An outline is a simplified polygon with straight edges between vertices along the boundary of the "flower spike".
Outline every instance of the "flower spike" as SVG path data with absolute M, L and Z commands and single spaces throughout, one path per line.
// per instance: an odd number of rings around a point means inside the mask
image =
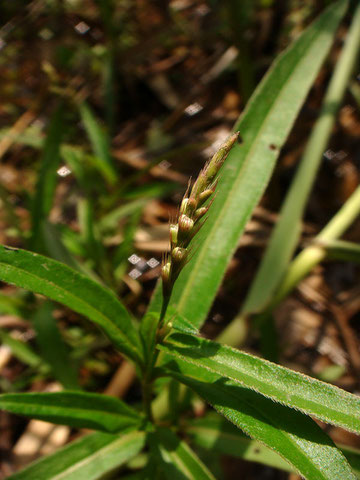
M 177 220 L 170 225 L 170 243 L 171 249 L 170 253 L 163 262 L 161 275 L 163 283 L 163 306 L 159 326 L 161 328 L 174 284 L 182 269 L 189 259 L 189 245 L 192 239 L 204 223 L 199 221 L 207 212 L 214 198 L 214 194 L 217 183 L 217 176 L 229 153 L 239 136 L 239 131 L 230 135 L 211 159 L 200 172 L 198 177 L 191 189 L 189 184 L 181 204 Z

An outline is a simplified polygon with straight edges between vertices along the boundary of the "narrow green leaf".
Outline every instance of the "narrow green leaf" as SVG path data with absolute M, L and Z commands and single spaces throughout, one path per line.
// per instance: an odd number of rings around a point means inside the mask
M 104 477 L 105 474 L 119 467 L 138 454 L 144 446 L 145 442 L 145 433 L 140 431 L 131 431 L 120 436 L 101 433 L 96 433 L 83 437 L 76 441 L 58 450 L 53 454 L 43 458 L 21 471 L 9 477 L 9 480 L 96 480 Z
M 347 2 L 341 0 L 330 5 L 315 22 L 308 27 L 298 38 L 274 63 L 255 91 L 235 129 L 240 131 L 243 143 L 234 147 L 222 168 L 221 177 L 217 190 L 217 196 L 212 206 L 208 220 L 195 240 L 196 250 L 194 257 L 184 269 L 176 283 L 171 303 L 177 305 L 178 312 L 187 318 L 191 318 L 196 326 L 201 326 L 210 308 L 229 261 L 253 209 L 258 202 L 270 178 L 275 162 L 314 80 L 332 43 L 336 29 L 346 10 Z M 151 309 L 159 308 L 161 301 L 161 293 L 159 288 Z
M 51 120 L 48 133 L 44 145 L 44 149 L 42 155 L 40 169 L 38 176 L 36 188 L 32 208 L 32 233 L 30 243 L 32 249 L 42 250 L 41 241 L 41 226 L 43 221 L 47 218 L 52 206 L 57 179 L 57 170 L 60 159 L 60 145 L 64 130 L 63 119 L 63 108 L 61 105 L 55 112 Z
M 104 176 L 110 184 L 114 184 L 117 179 L 117 174 L 110 152 L 110 143 L 107 136 L 100 126 L 95 116 L 87 104 L 83 103 L 79 107 L 81 118 L 91 143 L 94 152 L 98 160 L 97 165 L 104 175 Z
M 311 135 L 302 159 L 282 206 L 279 216 L 279 220 L 275 226 L 261 263 L 246 299 L 243 308 L 244 313 L 261 311 L 271 300 L 274 292 L 281 280 L 295 250 L 300 234 L 301 227 L 300 222 L 320 165 L 334 125 L 337 113 L 342 101 L 352 72 L 357 59 L 360 46 L 360 6 L 358 6 L 341 55 L 337 62 L 336 67 L 327 91 L 319 117 L 312 130 Z
M 23 250 L 0 246 L 0 280 L 7 282 L 34 292 L 42 294 L 64 305 L 85 316 L 102 327 L 105 332 L 119 350 L 137 362 L 141 360 L 140 352 L 141 348 L 139 337 L 129 313 L 112 292 L 104 288 L 92 280 L 60 263 L 40 255 Z
M 45 301 L 36 312 L 32 319 L 36 335 L 36 341 L 39 347 L 42 357 L 50 366 L 54 377 L 67 389 L 79 390 L 78 375 L 77 368 L 71 360 L 69 354 L 69 350 L 62 337 L 57 326 L 55 318 L 53 316 L 53 304 L 49 301 Z
M 161 348 L 165 352 L 182 360 L 193 364 L 202 372 L 208 370 L 232 380 L 240 385 L 253 390 L 276 401 L 318 418 L 324 421 L 341 426 L 349 430 L 360 433 L 360 397 L 351 394 L 334 386 L 246 353 L 218 343 L 193 336 L 181 334 L 173 334 Z
M 4 394 L 0 395 L 0 408 L 13 413 L 58 424 L 67 425 L 78 428 L 88 428 L 113 433 L 117 432 L 131 426 L 139 425 L 141 421 L 141 416 L 119 399 L 102 394 L 79 392 L 56 392 L 54 393 L 34 393 Z
M 179 439 L 171 430 L 163 428 L 159 428 L 151 435 L 149 441 L 154 449 L 154 446 L 161 460 L 160 467 L 168 480 L 215 480 L 213 476 L 187 444 Z
M 274 402 L 247 388 L 242 387 L 234 382 L 210 371 L 201 369 L 180 359 L 176 359 L 165 364 L 167 372 L 191 388 L 211 404 L 221 414 L 251 437 L 265 444 L 283 457 L 302 475 L 309 480 L 356 480 L 346 459 L 329 438 L 313 420 L 300 412 Z
M 193 420 L 186 425 L 186 434 L 190 436 L 196 444 L 211 451 L 233 456 L 252 462 L 256 462 L 276 468 L 290 472 L 295 470 L 285 461 L 273 451 L 259 442 L 250 438 L 221 416 L 209 413 L 206 417 Z M 348 460 L 351 466 L 358 476 L 360 473 L 360 452 L 341 445 L 341 450 Z

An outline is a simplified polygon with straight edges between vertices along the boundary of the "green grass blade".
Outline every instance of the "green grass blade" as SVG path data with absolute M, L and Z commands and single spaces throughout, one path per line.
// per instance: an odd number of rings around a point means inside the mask
M 117 398 L 101 394 L 78 392 L 57 392 L 55 393 L 34 393 L 4 394 L 0 395 L 0 409 L 17 414 L 58 424 L 79 428 L 88 428 L 103 431 L 110 433 L 114 433 L 134 425 L 140 425 L 141 420 L 141 416 Z
M 95 154 L 97 158 L 97 165 L 109 183 L 114 184 L 117 179 L 117 174 L 110 152 L 110 143 L 106 134 L 100 126 L 95 116 L 87 104 L 83 103 L 79 107 L 81 118 Z
M 138 431 L 131 431 L 120 436 L 101 433 L 96 433 L 83 437 L 76 441 L 58 450 L 53 454 L 43 458 L 21 471 L 9 477 L 9 480 L 95 480 L 103 478 L 105 474 L 121 466 L 139 453 L 145 445 L 145 433 Z
M 300 235 L 300 222 L 320 165 L 334 125 L 337 112 L 340 106 L 358 55 L 360 46 L 360 6 L 358 6 L 342 53 L 338 62 L 327 91 L 319 117 L 315 125 L 298 169 L 280 211 L 279 220 L 274 228 L 273 232 L 258 271 L 245 301 L 243 308 L 244 313 L 261 311 L 269 302 L 275 290 L 282 278 L 294 252 Z
M 171 430 L 164 428 L 159 428 L 151 435 L 149 440 L 160 458 L 160 469 L 164 471 L 165 477 L 169 480 L 216 480 L 206 467 L 186 443 L 180 440 Z
M 33 200 L 31 216 L 32 216 L 32 229 L 30 243 L 30 247 L 35 250 L 42 251 L 41 238 L 41 226 L 43 221 L 47 218 L 52 206 L 57 179 L 57 170 L 60 159 L 60 145 L 64 131 L 63 108 L 61 105 L 55 112 L 51 120 L 48 133 L 44 145 L 35 193 Z
M 190 387 L 207 401 L 221 414 L 255 440 L 259 441 L 274 450 L 290 463 L 300 474 L 308 480 L 355 480 L 355 476 L 343 454 L 336 447 L 330 439 L 313 420 L 300 412 L 274 402 L 247 388 L 243 387 L 208 370 L 200 371 L 198 367 L 190 364 L 180 358 L 166 364 L 167 372 L 183 383 Z
M 69 350 L 63 339 L 53 316 L 53 303 L 46 300 L 36 312 L 32 319 L 36 335 L 36 341 L 39 347 L 41 353 L 41 357 L 50 365 L 52 373 L 57 380 L 67 389 L 75 390 L 79 389 L 78 376 L 78 370 L 69 356 Z
M 249 461 L 259 463 L 286 471 L 291 472 L 295 470 L 288 463 L 276 453 L 256 440 L 253 440 L 244 434 L 232 424 L 222 417 L 218 415 L 210 414 L 203 418 L 196 419 L 189 422 L 186 426 L 186 434 L 190 436 L 195 444 L 203 448 L 222 454 L 229 455 Z M 348 460 L 352 468 L 358 476 L 360 474 L 360 452 L 349 448 L 342 445 L 340 449 Z
M 201 326 L 211 306 L 229 261 L 253 209 L 258 202 L 270 178 L 275 162 L 302 105 L 332 43 L 336 29 L 346 10 L 347 2 L 342 0 L 333 4 L 312 24 L 297 39 L 275 62 L 254 93 L 235 129 L 240 131 L 244 143 L 233 148 L 222 169 L 216 197 L 207 221 L 194 242 L 196 252 L 191 261 L 184 269 L 176 283 L 171 304 L 177 304 L 178 313 L 193 320 L 196 326 Z M 159 290 L 150 309 L 155 310 L 161 302 L 161 295 Z
M 215 342 L 184 334 L 173 334 L 161 349 L 167 353 L 194 365 L 202 372 L 208 370 L 227 378 L 244 387 L 249 388 L 271 399 L 316 417 L 326 422 L 341 426 L 349 430 L 360 433 L 360 398 L 336 387 L 265 360 Z
M 85 316 L 100 326 L 119 350 L 137 362 L 141 362 L 141 346 L 139 336 L 130 316 L 125 308 L 112 292 L 67 266 L 43 256 L 23 250 L 0 246 L 0 280 L 24 288 L 33 292 L 42 294 L 53 300 L 58 302 Z

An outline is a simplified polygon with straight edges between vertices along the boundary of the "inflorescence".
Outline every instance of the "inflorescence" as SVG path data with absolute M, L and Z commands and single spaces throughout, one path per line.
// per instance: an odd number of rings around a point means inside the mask
M 189 244 L 201 227 L 204 222 L 203 217 L 207 213 L 212 202 L 218 179 L 217 176 L 231 149 L 239 136 L 239 131 L 230 135 L 211 159 L 201 171 L 197 179 L 190 190 L 190 185 L 182 201 L 176 222 L 170 223 L 170 252 L 163 262 L 161 274 L 163 283 L 163 292 L 164 302 L 168 303 L 175 282 L 189 258 Z

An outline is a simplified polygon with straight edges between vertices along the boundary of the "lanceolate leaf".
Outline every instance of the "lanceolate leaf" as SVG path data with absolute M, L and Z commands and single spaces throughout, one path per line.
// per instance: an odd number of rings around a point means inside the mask
M 186 434 L 190 436 L 196 444 L 211 451 L 233 456 L 249 461 L 257 462 L 266 465 L 290 472 L 295 470 L 286 461 L 273 451 L 259 442 L 250 438 L 221 416 L 211 414 L 206 417 L 193 420 L 188 423 L 186 427 Z M 360 451 L 351 450 L 347 447 L 341 447 L 341 450 L 345 455 L 356 474 L 360 475 Z
M 314 80 L 332 43 L 335 31 L 346 9 L 347 2 L 340 0 L 329 7 L 275 62 L 254 93 L 235 129 L 240 131 L 243 143 L 234 147 L 222 168 L 216 199 L 212 205 L 208 220 L 194 241 L 196 253 L 177 280 L 171 303 L 178 305 L 178 312 L 187 318 L 191 318 L 196 326 L 200 326 L 208 313 L 229 261 L 237 245 L 246 223 L 259 200 L 270 178 L 275 162 Z M 159 289 L 152 306 L 152 310 L 160 304 L 161 297 Z
M 112 292 L 104 288 L 92 280 L 70 268 L 58 262 L 37 254 L 18 249 L 0 246 L 0 280 L 46 296 L 60 303 L 85 316 L 102 327 L 102 328 L 118 349 L 136 361 L 140 361 L 140 343 L 138 334 L 126 309 L 115 296 Z
M 131 431 L 120 436 L 101 433 L 97 433 L 84 437 L 57 451 L 53 454 L 38 461 L 16 474 L 9 477 L 9 480 L 94 480 L 103 478 L 105 474 L 119 467 L 139 453 L 145 444 L 145 433 L 140 431 Z
M 160 469 L 164 471 L 165 475 L 168 480 L 216 480 L 213 476 L 187 444 L 179 439 L 171 430 L 163 428 L 158 428 L 150 437 L 151 446 L 155 448 L 161 460 L 159 465 Z
M 277 452 L 284 458 L 302 475 L 309 480 L 336 480 L 341 479 L 352 480 L 356 478 L 343 454 L 339 451 L 329 438 L 312 419 L 297 411 L 288 408 L 239 385 L 210 371 L 203 371 L 183 360 L 177 359 L 166 364 L 167 371 L 180 381 L 187 385 L 211 404 L 220 413 L 254 439 L 258 440 Z
M 360 433 L 360 398 L 336 387 L 262 359 L 214 342 L 185 334 L 173 334 L 164 346 L 159 347 L 167 353 L 192 364 L 201 372 L 211 371 L 221 376 L 227 377 L 242 386 L 254 390 L 271 399 L 302 411 L 307 414 L 356 432 Z
M 14 413 L 58 424 L 67 425 L 79 428 L 88 428 L 113 433 L 123 430 L 128 427 L 140 424 L 142 418 L 139 414 L 117 398 L 101 394 L 73 392 L 57 392 L 55 393 L 34 393 L 4 394 L 0 395 L 0 409 Z

